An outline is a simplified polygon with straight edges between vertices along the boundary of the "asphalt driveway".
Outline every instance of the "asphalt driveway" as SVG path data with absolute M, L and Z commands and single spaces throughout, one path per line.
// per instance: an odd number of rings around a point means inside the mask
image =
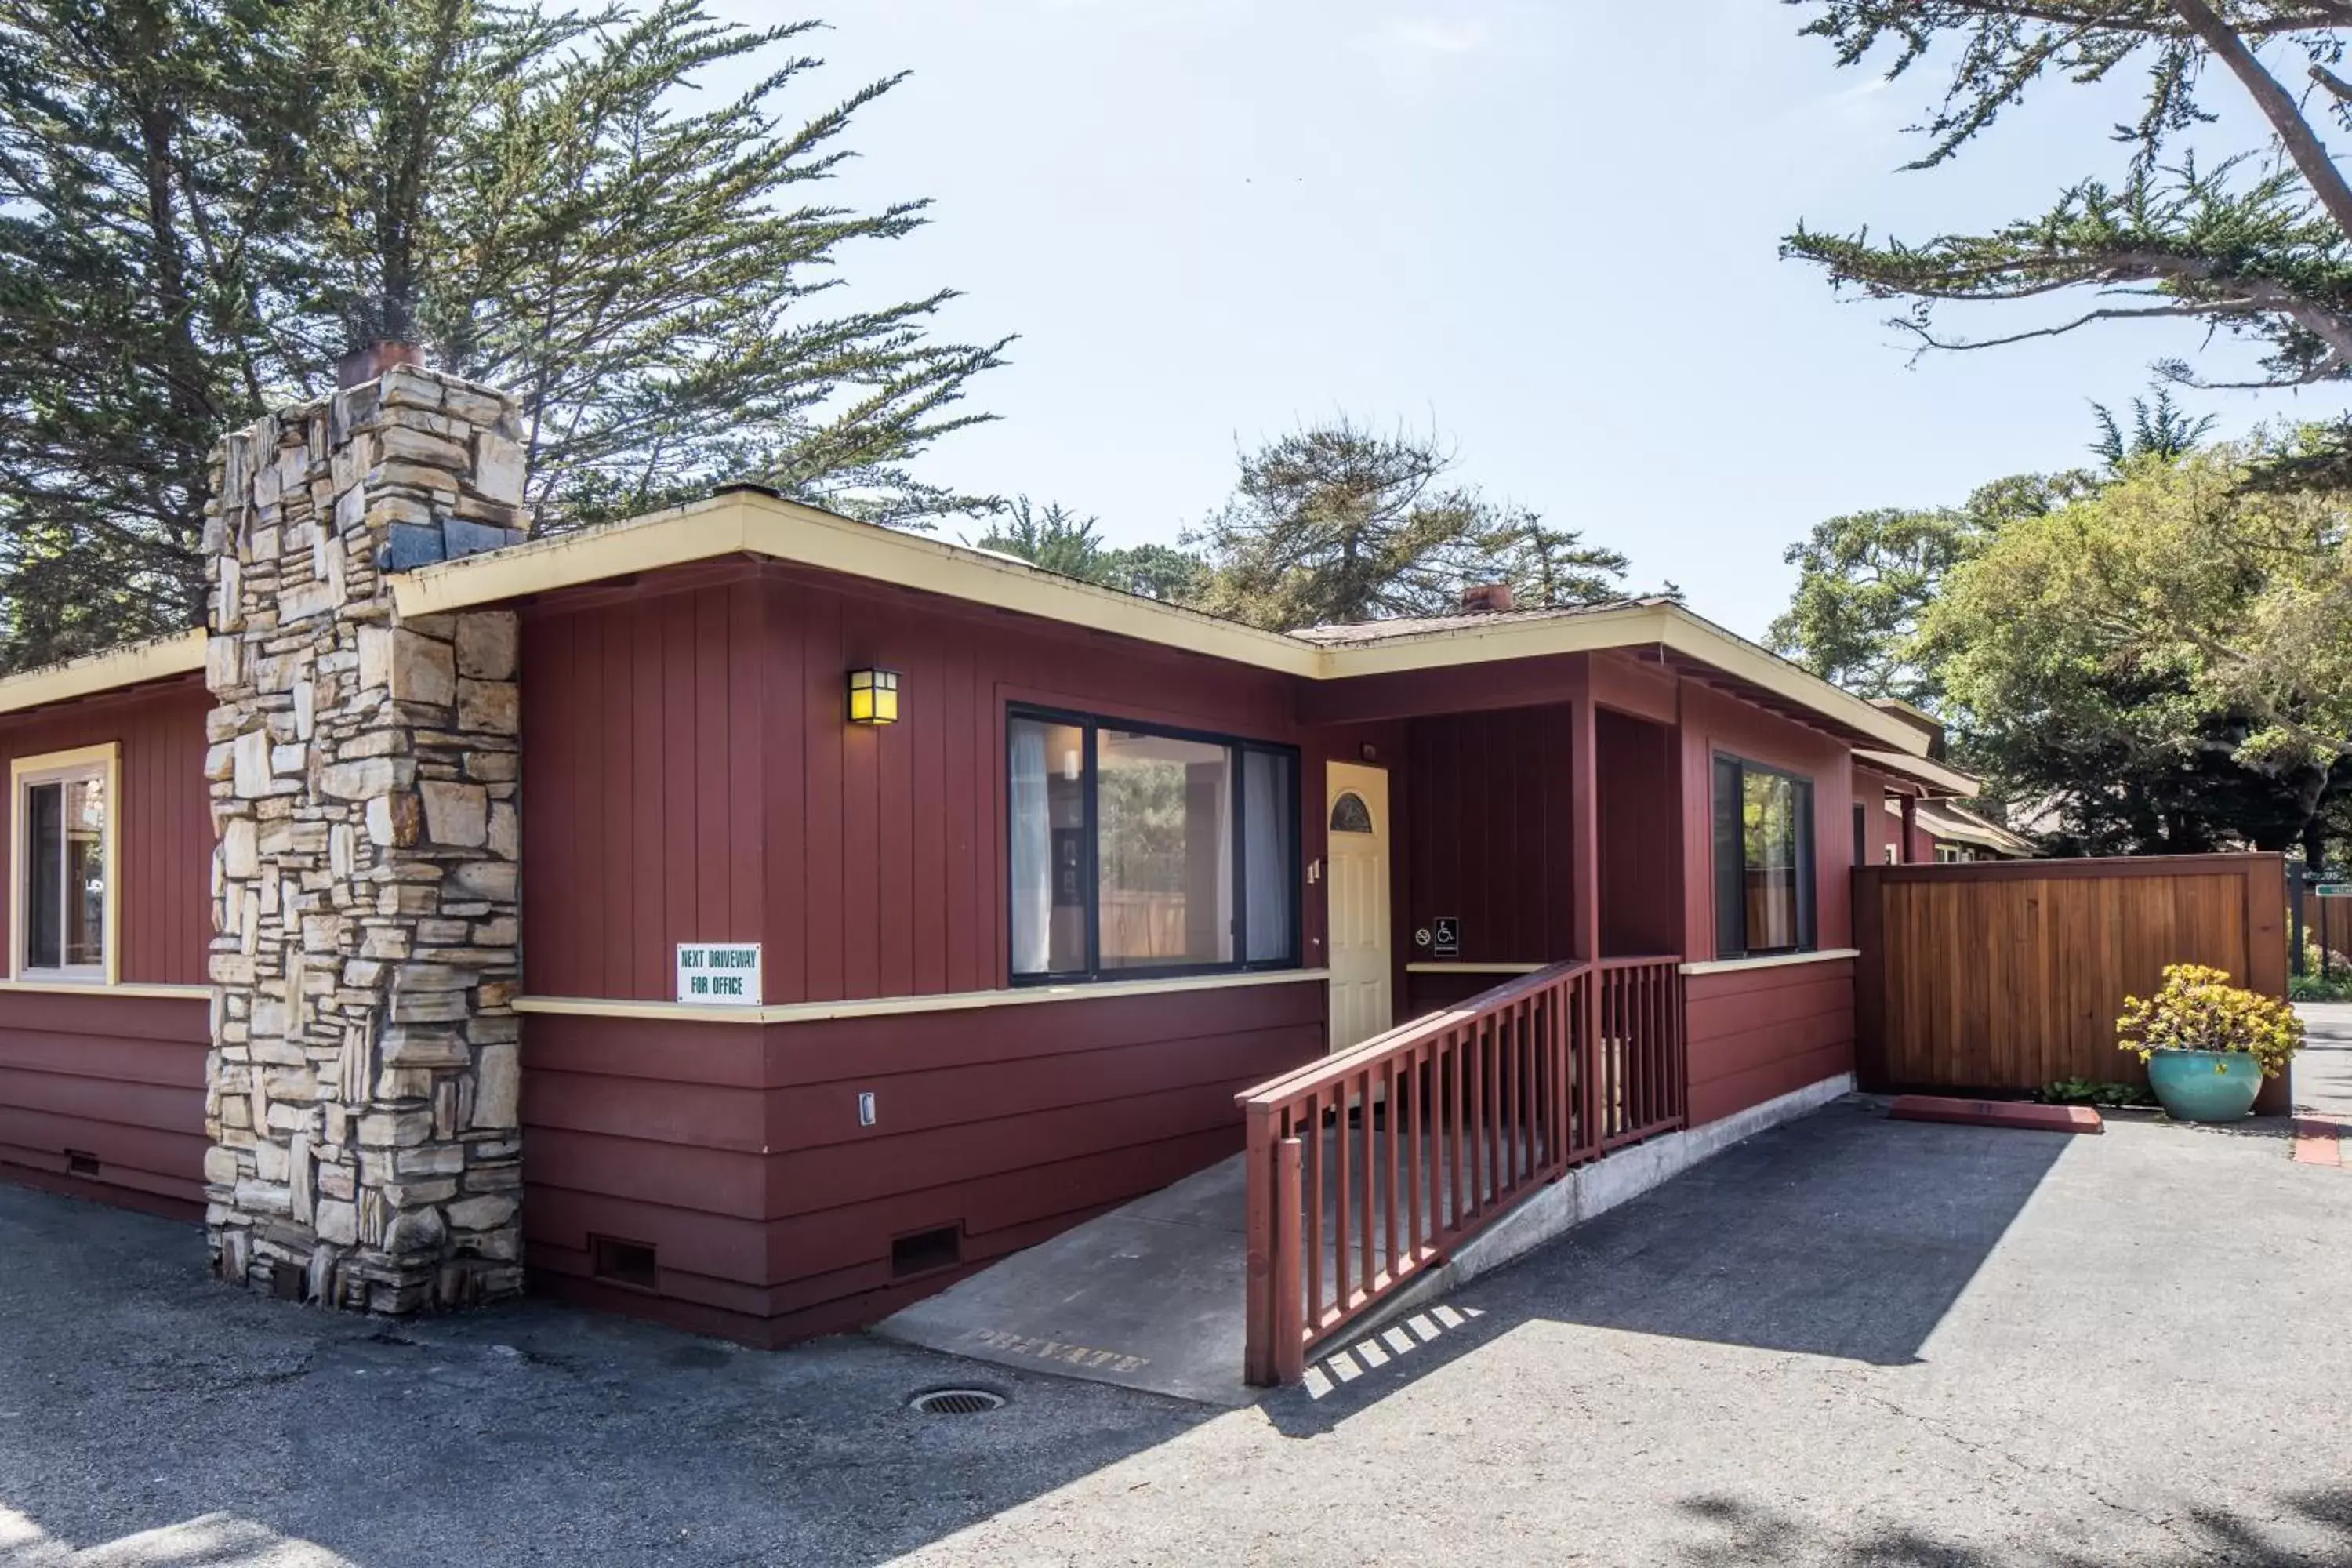
M 0 1186 L 0 1566 L 81 1564 L 833 1563 L 2340 1563 L 2352 1560 L 2352 1167 L 2296 1161 L 2284 1123 L 2211 1132 L 2123 1119 L 2099 1139 L 1895 1123 L 1848 1103 L 1755 1140 L 1459 1294 L 1447 1308 L 1336 1362 L 1336 1386 L 1224 1414 L 1109 1387 L 1019 1374 L 853 1336 L 767 1354 L 539 1305 L 397 1327 L 255 1300 L 201 1281 L 199 1239 L 185 1228 Z M 1012 1396 L 991 1415 L 925 1418 L 903 1407 L 916 1391 L 969 1381 Z M 2314 1045 L 2311 1081 L 2352 1082 L 2352 1007 Z

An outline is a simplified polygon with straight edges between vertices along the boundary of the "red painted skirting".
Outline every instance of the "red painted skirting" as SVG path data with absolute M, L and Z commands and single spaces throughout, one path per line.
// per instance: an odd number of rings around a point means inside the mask
M 2089 1107 L 2048 1105 L 1906 1094 L 1895 1100 L 1890 1114 L 1896 1119 L 2077 1133 L 2102 1133 L 2104 1122 L 2096 1111 Z

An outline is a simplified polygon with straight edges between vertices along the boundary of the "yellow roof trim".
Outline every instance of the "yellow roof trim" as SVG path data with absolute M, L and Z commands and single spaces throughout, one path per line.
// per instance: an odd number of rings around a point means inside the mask
M 1858 764 L 1929 786 L 1953 795 L 1973 798 L 1980 793 L 1980 783 L 1975 776 L 1919 755 L 1858 749 L 1853 757 Z
M 1921 731 L 1674 604 L 1639 604 L 1554 618 L 1528 618 L 1328 647 L 1057 575 L 1003 556 L 845 519 L 756 491 L 738 490 L 642 519 L 417 569 L 393 581 L 395 607 L 404 617 L 441 614 L 694 562 L 748 552 L 955 598 L 1307 679 L 1325 680 L 1625 647 L 1661 646 L 1710 666 L 1908 754 L 1923 754 L 1930 742 Z
M 0 713 L 16 712 L 205 669 L 206 632 L 196 628 L 0 678 Z
M 403 617 L 443 614 L 519 596 L 737 553 L 751 553 L 970 601 L 1071 625 L 1309 678 L 1318 675 L 1320 650 L 1297 639 L 1045 572 L 1004 557 L 911 533 L 854 521 L 753 491 L 734 491 L 667 513 L 417 569 L 393 580 L 395 608 Z

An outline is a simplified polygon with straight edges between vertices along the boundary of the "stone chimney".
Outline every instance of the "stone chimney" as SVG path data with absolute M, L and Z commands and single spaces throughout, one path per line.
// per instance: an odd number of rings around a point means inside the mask
M 1513 607 L 1513 590 L 1507 582 L 1465 584 L 1461 597 L 1461 609 L 1464 614 L 1478 614 L 1509 612 Z
M 520 541 L 523 472 L 516 408 L 496 391 L 410 365 L 393 369 L 229 436 L 216 451 L 205 537 L 210 588 L 208 774 L 215 829 L 212 1049 L 207 1079 L 207 1233 L 217 1276 L 289 1298 L 394 1314 L 512 1294 L 521 1288 L 518 1030 L 519 676 L 515 616 L 489 611 L 402 621 L 393 606 L 387 574 Z

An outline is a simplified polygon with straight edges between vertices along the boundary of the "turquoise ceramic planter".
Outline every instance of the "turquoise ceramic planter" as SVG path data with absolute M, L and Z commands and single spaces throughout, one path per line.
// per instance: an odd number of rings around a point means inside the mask
M 2230 1122 L 2246 1117 L 2260 1091 L 2262 1077 L 2256 1058 L 2247 1053 L 2197 1050 L 2159 1050 L 2152 1054 L 2147 1066 L 2152 1089 L 2168 1115 L 2177 1120 L 2201 1122 Z

